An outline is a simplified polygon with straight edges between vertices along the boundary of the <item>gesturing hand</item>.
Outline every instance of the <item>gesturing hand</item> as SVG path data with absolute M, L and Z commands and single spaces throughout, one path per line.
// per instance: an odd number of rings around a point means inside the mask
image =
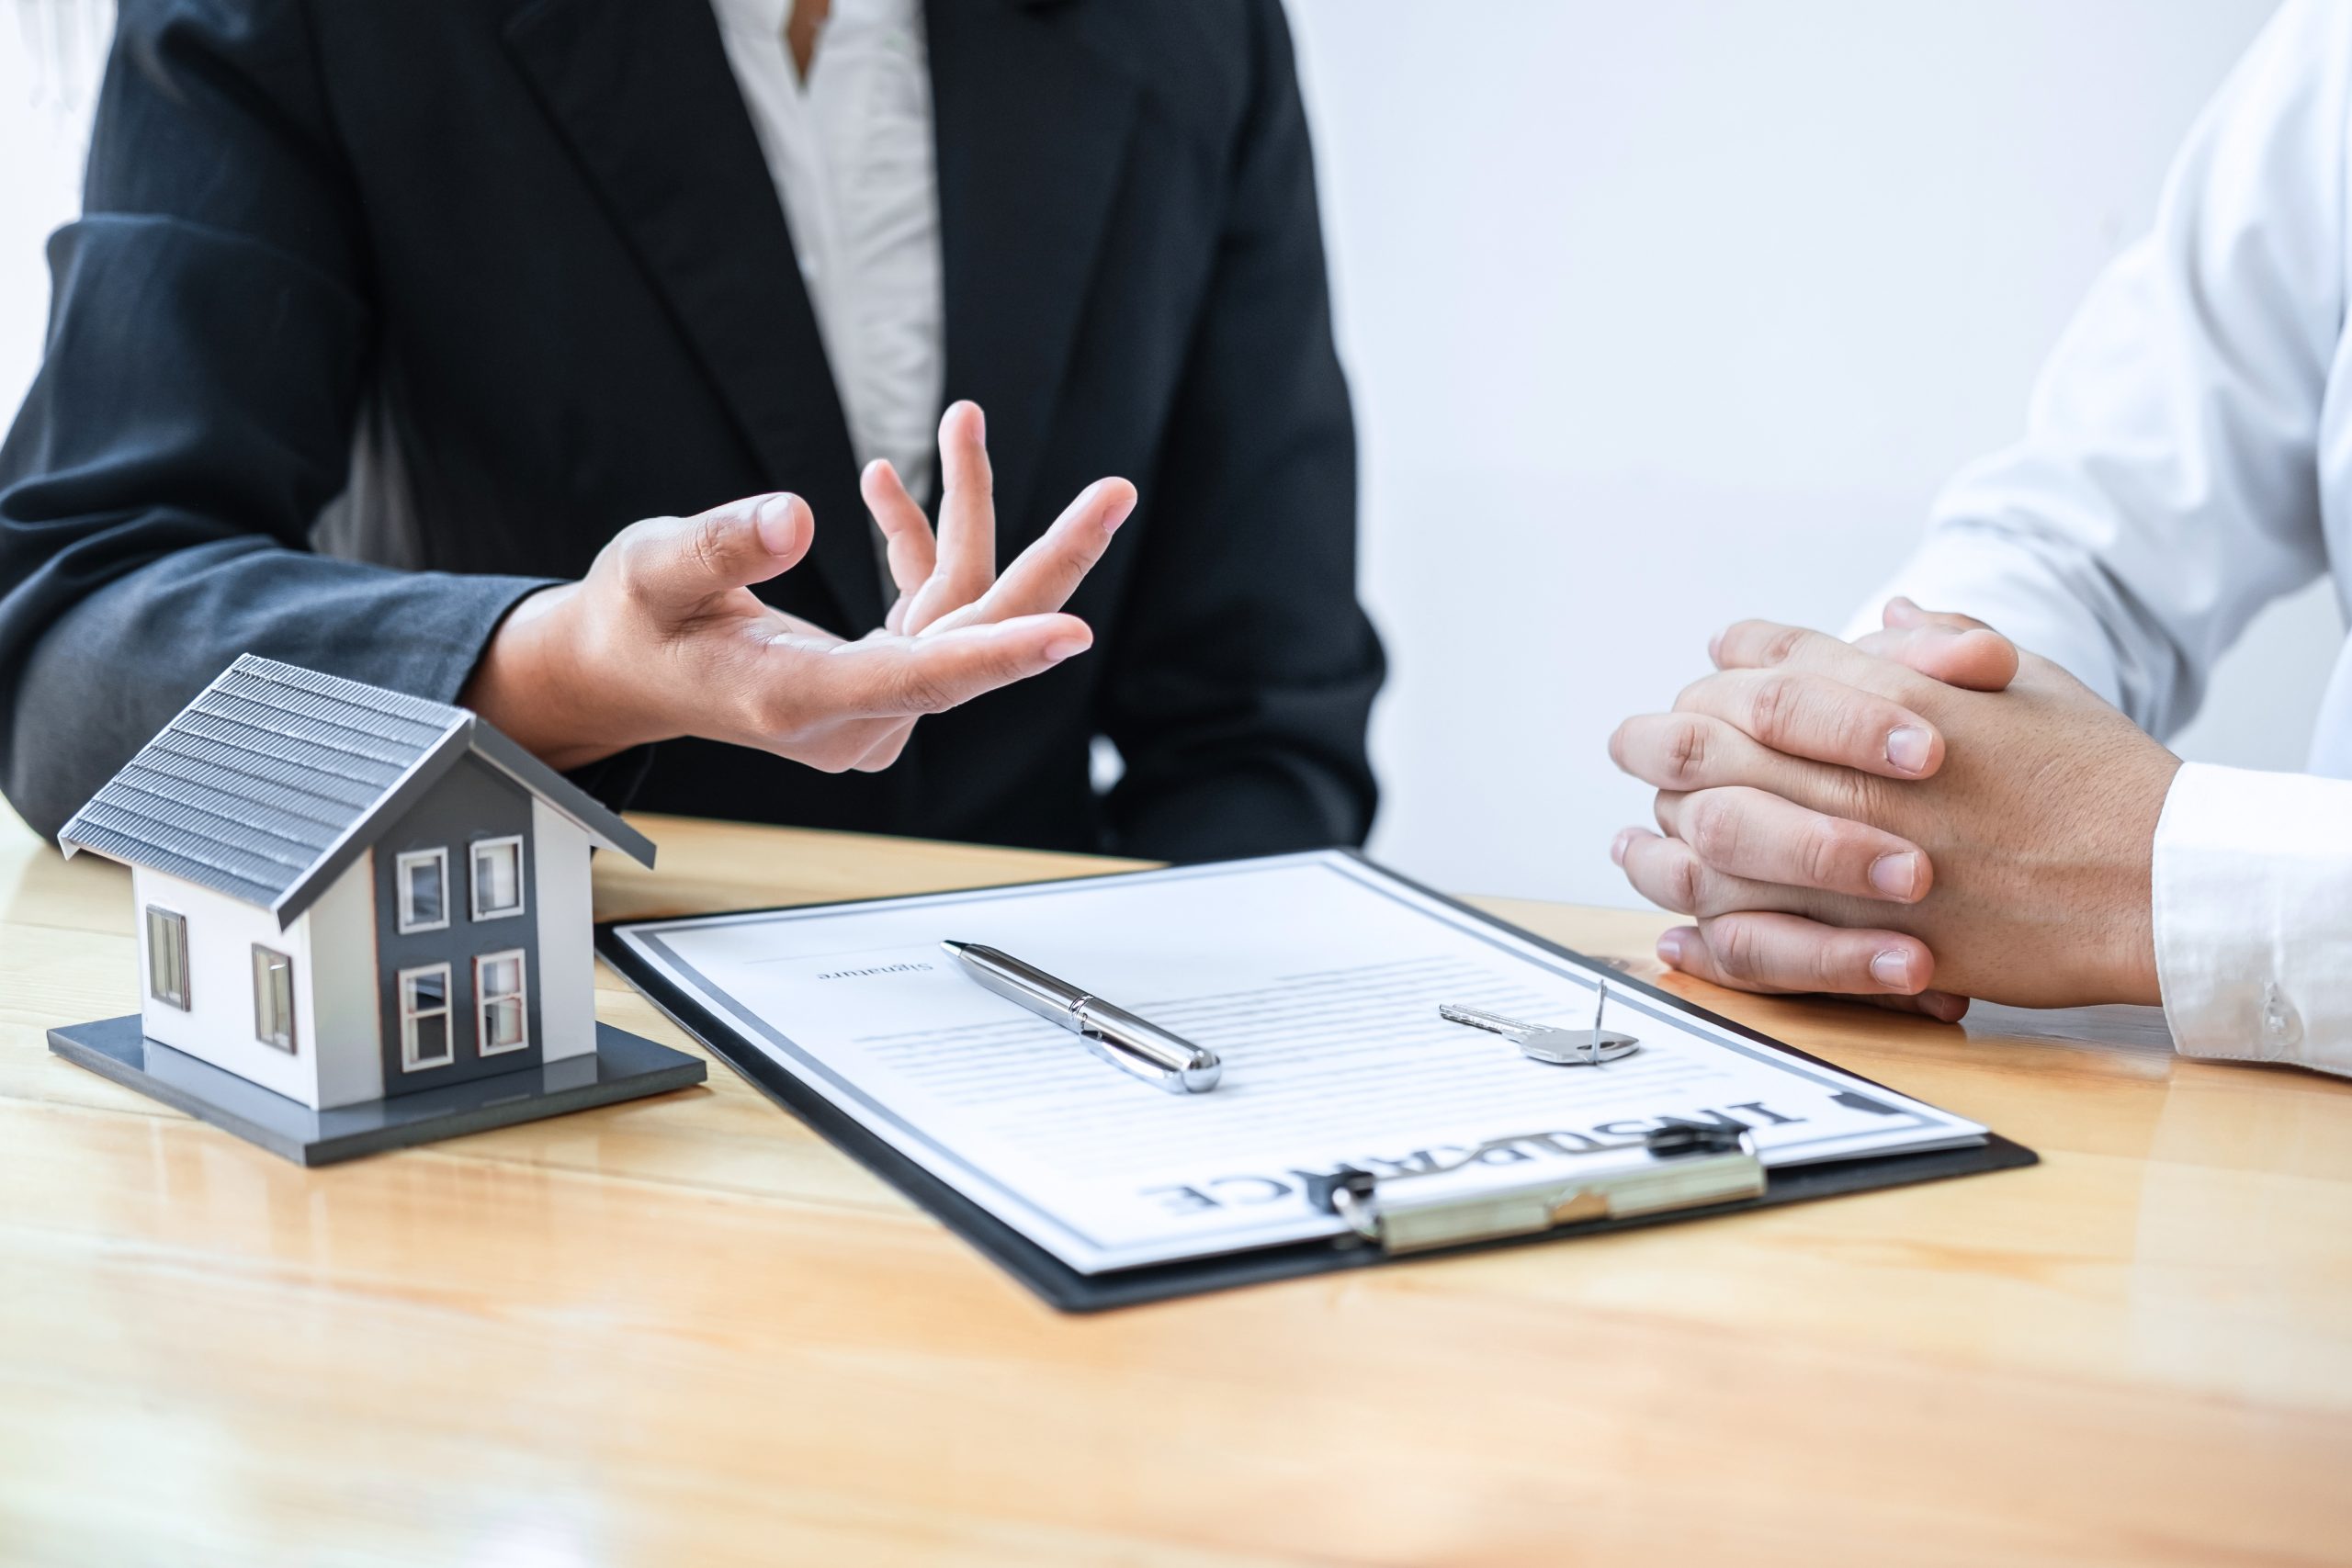
M 1684 691 L 1671 713 L 1628 719 L 1610 743 L 1620 766 L 1656 786 L 1659 833 L 1626 829 L 1611 851 L 1644 896 L 1698 919 L 1661 939 L 1661 958 L 1703 978 L 1754 990 L 1838 992 L 1907 1004 L 1956 1019 L 1970 995 L 2026 1005 L 2157 999 L 2149 886 L 2154 828 L 2178 760 L 2065 672 L 1962 617 L 1931 616 L 1898 600 L 1883 631 L 1852 647 L 1822 634 L 1753 621 L 1731 627 L 1713 649 L 1719 671 Z
M 517 604 L 495 635 L 460 699 L 553 767 L 573 768 L 638 744 L 690 734 L 763 749 L 828 772 L 882 769 L 897 759 L 915 719 L 1046 670 L 1091 646 L 1091 629 L 1060 609 L 1132 509 L 1136 492 L 1124 479 L 1097 480 L 1001 577 L 995 572 L 993 510 L 979 410 L 958 402 L 941 422 L 944 488 L 938 539 L 887 465 L 869 467 L 863 486 L 886 536 L 900 597 L 885 628 L 853 643 L 761 603 L 750 587 L 794 568 L 806 556 L 816 525 L 805 502 L 788 493 L 749 498 L 687 518 L 653 518 L 627 527 L 604 547 L 582 581 L 543 590 Z

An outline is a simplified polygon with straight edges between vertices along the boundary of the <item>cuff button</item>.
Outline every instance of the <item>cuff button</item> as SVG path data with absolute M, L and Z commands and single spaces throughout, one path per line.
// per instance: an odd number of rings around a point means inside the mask
M 2276 983 L 2272 982 L 2265 986 L 2262 1000 L 2262 1028 L 2267 1043 L 2277 1047 L 2292 1047 L 2301 1042 L 2302 1027 L 2299 1013 Z

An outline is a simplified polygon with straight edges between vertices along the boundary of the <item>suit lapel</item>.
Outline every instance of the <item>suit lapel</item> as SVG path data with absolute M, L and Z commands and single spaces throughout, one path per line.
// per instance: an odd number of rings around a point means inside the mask
M 946 347 L 945 387 L 948 399 L 970 398 L 987 413 L 1003 558 L 1041 530 L 1048 515 L 1030 513 L 1038 457 L 1047 437 L 1137 108 L 1136 87 L 1063 29 L 1064 17 L 1009 0 L 929 0 L 926 9 L 939 175 Z
M 772 485 L 802 494 L 819 519 L 812 562 L 840 609 L 839 631 L 853 637 L 879 624 L 885 604 L 845 422 L 775 189 L 728 62 L 708 0 L 539 0 L 518 10 L 506 24 L 506 41 L 675 315 Z

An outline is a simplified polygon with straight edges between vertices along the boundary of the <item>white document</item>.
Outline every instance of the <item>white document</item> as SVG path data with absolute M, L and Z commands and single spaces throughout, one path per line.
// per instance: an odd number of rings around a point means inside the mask
M 1641 1052 L 1599 1067 L 1534 1064 L 1508 1039 L 1441 1021 L 1438 1005 L 1453 1002 L 1537 1022 L 1589 1025 L 1600 971 L 1444 903 L 1350 855 L 1322 852 L 973 892 L 624 925 L 620 938 L 713 1016 L 909 1157 L 1082 1273 L 1094 1273 L 1337 1235 L 1347 1227 L 1306 1202 L 1304 1178 L 1348 1163 L 1377 1173 L 1413 1169 L 1493 1139 L 1552 1134 L 1510 1152 L 1527 1160 L 1571 1160 L 1560 1149 L 1640 1134 L 1666 1116 L 1746 1123 L 1770 1166 L 1981 1143 L 1984 1129 L 1612 985 L 1607 1026 L 1639 1037 Z M 1173 1096 L 1098 1060 L 1077 1036 L 978 987 L 938 945 L 944 938 L 994 946 L 1220 1054 L 1224 1077 L 1212 1092 Z

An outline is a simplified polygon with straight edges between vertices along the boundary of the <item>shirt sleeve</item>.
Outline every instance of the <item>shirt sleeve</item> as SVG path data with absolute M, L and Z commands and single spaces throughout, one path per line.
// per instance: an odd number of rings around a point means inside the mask
M 2184 1055 L 2208 1058 L 2290 1063 L 2352 1076 L 2352 782 L 2190 763 L 2178 771 L 2166 799 L 2154 844 L 2154 923 L 2162 998 L 2177 1047 Z
M 2168 176 L 2155 228 L 2102 275 L 2049 359 L 2032 397 L 2025 439 L 1959 473 L 1937 501 L 1925 547 L 1857 619 L 1849 635 L 1876 627 L 1885 598 L 1904 592 L 1928 608 L 1970 613 L 2064 667 L 2161 738 L 2193 717 L 2211 666 L 2263 605 L 2324 570 L 2316 446 L 2328 370 L 2342 334 L 2347 77 L 2352 77 L 2352 6 L 2289 0 L 2196 122 Z

